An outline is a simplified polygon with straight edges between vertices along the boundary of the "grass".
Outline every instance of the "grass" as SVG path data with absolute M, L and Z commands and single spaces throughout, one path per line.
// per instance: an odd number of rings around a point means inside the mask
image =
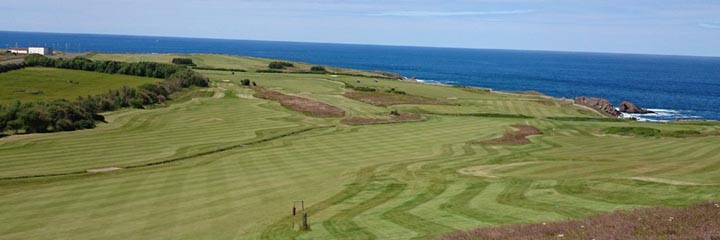
M 0 104 L 12 102 L 16 100 L 24 101 L 30 101 L 62 99 L 74 99 L 81 96 L 93 95 L 106 92 L 112 89 L 117 89 L 123 86 L 138 86 L 146 83 L 150 83 L 161 80 L 156 79 L 122 75 L 114 75 L 76 70 L 72 70 L 49 68 L 31 67 L 23 69 L 0 74 Z
M 705 133 L 719 131 L 720 125 L 666 124 L 631 122 L 554 120 L 549 118 L 599 118 L 586 111 L 574 108 L 563 101 L 534 95 L 513 95 L 457 88 L 360 77 L 307 74 L 236 72 L 201 71 L 213 81 L 212 95 L 197 88 L 167 107 L 144 110 L 129 109 L 105 114 L 108 123 L 91 130 L 0 138 L 0 209 L 0 237 L 11 239 L 63 238 L 86 239 L 92 238 L 115 239 L 139 238 L 204 239 L 429 239 L 451 232 L 490 226 L 575 219 L 622 209 L 657 206 L 683 206 L 720 198 L 720 137 L 713 135 L 684 138 L 659 138 L 602 134 L 602 130 L 613 127 L 645 127 L 667 132 L 684 130 Z M 239 86 L 240 80 L 248 78 L 273 91 L 328 103 L 344 110 L 347 117 L 386 118 L 389 111 L 430 113 L 425 120 L 387 124 L 349 125 L 341 123 L 342 118 L 317 118 L 284 107 L 277 102 L 253 97 L 254 89 Z M 397 88 L 412 96 L 458 103 L 454 105 L 408 104 L 377 106 L 343 97 L 345 82 L 381 89 Z M 542 131 L 542 135 L 529 135 L 524 145 L 491 145 L 478 143 L 496 138 L 513 129 L 512 125 L 529 125 Z M 304 199 L 312 231 L 300 232 L 290 230 L 291 199 Z M 6 179 L 21 176 L 76 172 L 105 167 L 125 167 L 113 172 L 34 178 Z M 226 60 L 209 56 L 207 62 Z
M 171 63 L 173 58 L 190 58 L 200 69 L 207 68 L 233 70 L 244 70 L 250 72 L 255 72 L 259 70 L 266 71 L 268 70 L 277 71 L 276 69 L 268 69 L 270 63 L 278 60 L 272 59 L 216 54 L 110 54 L 96 53 L 89 56 L 94 60 L 109 60 L 129 62 L 136 62 L 145 61 L 167 63 Z M 353 74 L 371 76 L 381 76 L 380 74 L 371 72 L 332 67 L 325 68 L 330 72 L 334 72 L 342 74 Z M 290 72 L 309 72 L 313 65 L 308 63 L 296 62 L 291 62 L 295 67 L 289 67 L 281 71 Z
M 700 131 L 694 130 L 684 130 L 666 131 L 664 132 L 658 129 L 647 127 L 611 127 L 604 129 L 603 133 L 630 136 L 657 137 L 683 137 L 698 136 L 702 134 Z

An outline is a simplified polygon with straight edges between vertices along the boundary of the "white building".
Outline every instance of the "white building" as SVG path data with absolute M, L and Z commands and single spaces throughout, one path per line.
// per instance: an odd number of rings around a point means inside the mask
M 15 54 L 28 54 L 29 52 L 30 51 L 26 48 L 12 48 L 8 49 L 9 52 Z
M 44 47 L 29 47 L 28 49 L 28 53 L 26 54 L 33 54 L 48 55 L 52 55 L 53 51 L 52 48 Z

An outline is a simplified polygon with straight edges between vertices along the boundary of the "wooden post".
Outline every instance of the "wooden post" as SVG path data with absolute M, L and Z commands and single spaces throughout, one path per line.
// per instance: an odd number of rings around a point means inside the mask
M 301 203 L 301 207 L 300 211 L 301 217 L 301 223 L 299 227 L 299 230 L 310 230 L 309 223 L 308 225 L 307 213 L 304 208 L 304 200 L 293 200 L 292 223 L 292 229 L 295 230 L 294 226 L 295 226 L 296 204 L 297 202 Z

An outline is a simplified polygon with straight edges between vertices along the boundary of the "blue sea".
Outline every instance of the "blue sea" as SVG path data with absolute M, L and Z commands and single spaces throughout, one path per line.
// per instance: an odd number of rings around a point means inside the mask
M 394 72 L 428 82 L 485 87 L 497 90 L 514 91 L 535 90 L 551 96 L 571 98 L 578 96 L 592 96 L 606 98 L 617 106 L 622 101 L 630 101 L 641 107 L 653 110 L 656 114 L 638 116 L 643 120 L 660 121 L 679 119 L 703 119 L 720 120 L 720 58 L 703 57 L 594 53 L 474 49 L 413 47 L 262 41 L 133 36 L 11 32 L 0 31 L 0 48 L 19 46 L 40 45 L 73 52 L 92 51 L 114 53 L 218 53 L 293 60 L 349 68 Z

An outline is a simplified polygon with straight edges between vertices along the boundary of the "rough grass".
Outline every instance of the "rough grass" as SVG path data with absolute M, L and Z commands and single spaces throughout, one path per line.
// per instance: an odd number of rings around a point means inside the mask
M 450 102 L 432 99 L 424 97 L 417 96 L 405 94 L 401 94 L 387 93 L 375 91 L 371 92 L 366 91 L 362 91 L 346 90 L 344 96 L 356 100 L 370 104 L 378 106 L 386 106 L 404 104 L 421 104 L 442 105 L 446 105 L 451 104 Z
M 646 127 L 610 127 L 603 130 L 604 133 L 621 135 L 630 136 L 655 137 L 683 137 L 702 136 L 702 133 L 700 131 L 692 130 L 684 130 L 666 131 L 662 131 L 658 129 Z
M 720 203 L 710 202 L 683 208 L 658 207 L 634 210 L 622 210 L 578 220 L 544 223 L 524 224 L 499 227 L 491 227 L 449 234 L 436 239 L 441 240 L 469 240 L 492 239 L 706 239 L 711 240 L 720 239 Z
M 418 114 L 410 113 L 400 113 L 397 115 L 391 115 L 386 118 L 374 118 L 352 117 L 344 119 L 340 122 L 344 124 L 355 125 L 369 124 L 390 123 L 416 121 L 422 120 L 422 116 Z
M 261 88 L 254 88 L 258 91 L 254 96 L 259 98 L 277 101 L 283 106 L 293 110 L 315 116 L 324 117 L 339 117 L 345 115 L 345 111 L 339 108 L 319 101 L 295 96 L 287 95 L 276 91 L 268 90 Z
M 157 79 L 123 75 L 115 75 L 75 70 L 49 68 L 31 67 L 0 74 L 0 103 L 8 103 L 16 100 L 25 101 L 64 99 L 74 99 L 81 96 L 93 95 L 106 92 L 112 89 L 117 89 L 123 86 L 130 86 L 132 87 L 161 80 Z
M 720 198 L 720 137 L 660 138 L 598 134 L 598 129 L 613 127 L 648 127 L 666 131 L 687 130 L 710 132 L 720 129 L 718 125 L 660 124 L 636 122 L 558 121 L 547 117 L 594 117 L 558 101 L 553 105 L 534 102 L 542 96 L 520 96 L 379 79 L 311 74 L 267 74 L 202 71 L 213 80 L 212 94 L 187 94 L 189 100 L 150 110 L 129 109 L 106 114 L 107 123 L 91 130 L 35 135 L 11 136 L 0 139 L 0 177 L 82 172 L 67 176 L 0 180 L 0 238 L 18 239 L 200 239 L 427 239 L 451 232 L 481 227 L 578 219 L 617 210 L 661 206 L 681 206 Z M 411 123 L 352 125 L 341 124 L 341 118 L 318 118 L 288 109 L 271 100 L 253 98 L 253 90 L 240 86 L 239 81 L 247 78 L 272 91 L 327 103 L 343 109 L 348 117 L 377 118 L 391 111 L 410 112 L 458 113 L 462 115 L 433 115 L 426 120 Z M 458 105 L 411 105 L 376 106 L 344 97 L 344 81 L 352 83 L 361 80 L 360 85 L 380 89 L 395 88 L 420 97 L 451 101 Z M 528 145 L 483 145 L 476 142 L 502 135 L 511 125 L 528 125 L 544 130 L 542 135 L 534 135 Z M 292 199 L 304 199 L 312 230 L 305 232 L 290 231 Z M 529 116 L 533 118 L 477 117 L 461 114 L 492 113 Z M 88 169 L 113 167 L 142 166 L 101 173 L 83 173 Z M 488 170 L 488 174 L 463 174 L 460 169 Z

